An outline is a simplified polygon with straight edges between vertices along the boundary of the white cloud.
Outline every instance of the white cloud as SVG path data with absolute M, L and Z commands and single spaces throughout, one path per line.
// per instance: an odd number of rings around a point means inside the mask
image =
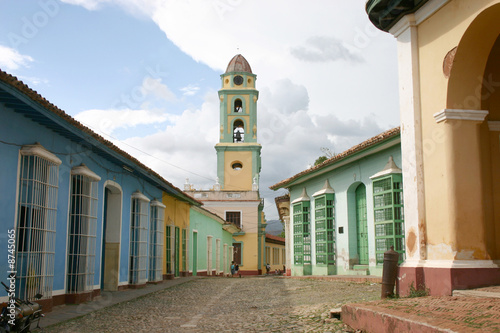
M 27 55 L 22 55 L 16 50 L 12 48 L 0 45 L 0 68 L 7 70 L 11 70 L 9 71 L 15 70 L 21 67 L 28 67 L 30 63 L 34 61 L 32 57 Z
M 169 0 L 162 1 L 118 0 L 63 0 L 90 9 L 97 9 L 100 3 L 109 3 L 123 7 L 127 12 L 150 17 L 173 43 L 196 61 L 206 64 L 216 71 L 223 72 L 231 58 L 237 53 L 242 53 L 258 76 L 257 87 L 260 92 L 258 107 L 258 140 L 263 145 L 262 158 L 261 190 L 266 200 L 266 218 L 276 218 L 277 214 L 271 198 L 277 195 L 266 188 L 304 169 L 322 154 L 320 147 L 327 147 L 338 153 L 399 123 L 397 92 L 397 56 L 395 39 L 388 34 L 380 33 L 375 30 L 364 12 L 365 0 L 340 1 L 320 0 L 314 2 L 281 0 L 270 1 L 258 0 L 191 0 L 187 1 Z M 205 98 L 205 103 L 196 109 L 184 111 L 181 115 L 174 117 L 153 112 L 151 99 L 155 98 L 165 102 L 172 101 L 171 91 L 163 89 L 162 81 L 156 81 L 159 88 L 149 92 L 140 107 L 144 115 L 136 114 L 111 128 L 134 126 L 134 121 L 169 121 L 167 128 L 145 137 L 128 138 L 125 142 L 151 154 L 164 162 L 130 149 L 131 152 L 180 188 L 188 176 L 197 187 L 209 186 L 210 182 L 204 178 L 215 178 L 216 164 L 214 145 L 218 142 L 219 102 L 215 90 Z M 198 93 L 198 85 L 188 85 L 180 90 L 186 98 Z M 189 176 L 188 169 L 204 177 Z
M 146 110 L 118 109 L 113 109 L 103 110 L 94 109 L 81 112 L 75 115 L 75 119 L 90 127 L 99 134 L 106 135 L 112 135 L 118 128 L 129 128 L 145 124 L 153 124 L 166 121 L 169 117 L 165 114 L 158 114 L 152 111 Z
M 184 96 L 192 96 L 196 94 L 200 89 L 200 87 L 196 85 L 189 85 L 180 89 L 182 91 Z

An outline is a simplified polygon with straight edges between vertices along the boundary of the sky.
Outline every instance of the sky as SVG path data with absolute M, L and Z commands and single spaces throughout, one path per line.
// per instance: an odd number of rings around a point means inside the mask
M 220 76 L 234 55 L 243 54 L 257 76 L 256 86 L 260 93 L 257 105 L 258 141 L 262 146 L 262 168 L 259 181 L 261 197 L 265 199 L 266 220 L 278 219 L 274 198 L 284 194 L 286 190 L 272 191 L 269 187 L 310 167 L 323 152 L 339 153 L 375 135 L 399 125 L 396 41 L 391 35 L 378 30 L 370 23 L 364 10 L 365 0 L 317 0 L 311 1 L 279 0 L 0 0 L 0 69 L 15 76 L 65 112 L 135 157 L 182 190 L 187 179 L 197 189 L 209 189 L 215 183 L 217 167 L 215 145 L 218 141 Z

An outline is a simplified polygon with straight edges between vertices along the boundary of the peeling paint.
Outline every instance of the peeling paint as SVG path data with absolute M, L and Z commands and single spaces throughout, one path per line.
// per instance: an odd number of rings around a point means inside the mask
M 413 257 L 416 250 L 416 246 L 417 238 L 415 231 L 416 230 L 412 227 L 411 227 L 408 233 L 406 244 L 408 249 L 408 253 L 410 257 Z
M 429 244 L 428 247 L 428 255 L 429 259 L 440 260 L 453 260 L 458 252 L 453 250 L 452 246 L 442 243 L 440 244 L 435 245 Z

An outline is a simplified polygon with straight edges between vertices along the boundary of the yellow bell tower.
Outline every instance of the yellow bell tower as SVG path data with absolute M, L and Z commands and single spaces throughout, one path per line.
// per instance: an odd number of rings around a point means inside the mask
M 257 141 L 257 109 L 256 104 L 258 97 L 258 92 L 255 87 L 256 75 L 252 73 L 250 65 L 242 55 L 238 54 L 231 59 L 225 73 L 221 75 L 222 87 L 219 91 L 220 105 L 220 135 L 219 142 L 215 147 L 217 152 L 218 176 L 222 191 L 258 191 L 258 180 L 261 167 L 260 151 L 262 147 Z

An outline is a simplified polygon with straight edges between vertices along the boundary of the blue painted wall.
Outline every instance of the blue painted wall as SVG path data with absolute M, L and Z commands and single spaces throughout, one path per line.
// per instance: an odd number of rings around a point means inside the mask
M 72 168 L 83 163 L 91 170 L 101 177 L 98 187 L 98 206 L 96 252 L 94 285 L 99 285 L 100 281 L 104 185 L 107 180 L 111 180 L 119 184 L 123 191 L 120 263 L 119 282 L 128 282 L 131 194 L 138 190 L 150 199 L 158 198 L 161 202 L 162 191 L 153 184 L 130 173 L 123 168 L 92 152 L 91 147 L 84 142 L 77 143 L 65 138 L 48 128 L 29 119 L 0 103 L 0 159 L 0 253 L 6 253 L 7 245 L 7 230 L 15 228 L 17 199 L 16 194 L 18 185 L 19 151 L 22 145 L 31 145 L 38 142 L 46 149 L 56 155 L 63 162 L 59 167 L 59 185 L 57 203 L 56 249 L 53 294 L 61 294 L 65 292 L 65 282 L 67 254 L 66 256 L 67 239 L 70 181 L 70 173 Z M 0 280 L 6 281 L 8 268 L 7 263 L 7 254 L 0 256 Z M 2 288 L 0 296 L 6 295 Z

